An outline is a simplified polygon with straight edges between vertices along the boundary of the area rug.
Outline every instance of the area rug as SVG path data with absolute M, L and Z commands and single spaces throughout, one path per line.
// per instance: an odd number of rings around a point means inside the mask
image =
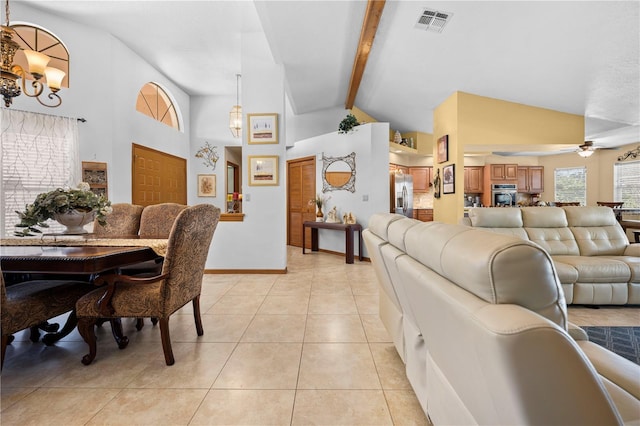
M 589 340 L 608 349 L 633 362 L 640 365 L 640 327 L 613 327 L 590 326 L 586 327 L 582 327 L 586 332 L 589 337 Z

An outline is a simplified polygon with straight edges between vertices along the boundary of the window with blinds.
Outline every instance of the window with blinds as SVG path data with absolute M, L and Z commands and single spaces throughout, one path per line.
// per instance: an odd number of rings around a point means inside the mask
M 640 161 L 630 161 L 632 162 L 618 163 L 614 164 L 614 200 L 624 202 L 623 208 L 640 208 Z
M 554 189 L 555 193 L 555 201 L 562 202 L 580 202 L 581 205 L 586 205 L 586 167 L 579 167 L 577 168 L 564 168 L 554 169 L 554 175 L 555 185 Z
M 77 121 L 74 119 L 14 110 L 2 110 L 1 159 L 2 191 L 2 207 L 0 211 L 0 234 L 4 237 L 11 237 L 16 229 L 14 225 L 20 221 L 16 211 L 23 211 L 26 205 L 32 203 L 38 194 L 62 187 L 75 187 L 79 182 L 80 174 L 78 157 L 77 134 Z M 49 221 L 50 228 L 44 232 L 59 232 L 65 229 L 54 221 Z

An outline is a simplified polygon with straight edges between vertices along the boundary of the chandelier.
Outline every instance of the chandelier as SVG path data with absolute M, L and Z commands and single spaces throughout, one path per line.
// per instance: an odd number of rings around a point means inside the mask
M 241 134 L 242 128 L 242 108 L 239 103 L 239 82 L 240 74 L 236 74 L 237 83 L 236 98 L 236 104 L 232 108 L 230 114 L 229 124 L 230 130 L 234 138 L 239 138 Z
M 10 107 L 14 98 L 23 93 L 29 97 L 35 97 L 39 103 L 47 107 L 57 107 L 63 102 L 58 93 L 66 73 L 56 68 L 47 66 L 51 58 L 43 53 L 27 49 L 22 49 L 28 64 L 28 73 L 34 80 L 32 84 L 33 92 L 29 92 L 26 86 L 27 72 L 19 65 L 14 63 L 14 56 L 21 47 L 13 39 L 14 31 L 10 26 L 10 19 L 9 0 L 5 0 L 5 8 L 6 24 L 1 26 L 1 69 L 0 92 L 4 99 L 5 106 Z M 40 97 L 46 84 L 51 91 L 47 97 L 54 102 L 49 104 L 43 102 Z M 18 84 L 17 79 L 21 79 L 21 85 Z M 46 83 L 41 80 L 45 77 Z

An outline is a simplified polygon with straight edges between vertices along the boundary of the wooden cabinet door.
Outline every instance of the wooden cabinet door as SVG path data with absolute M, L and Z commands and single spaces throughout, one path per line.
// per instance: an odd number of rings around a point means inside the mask
M 518 178 L 518 168 L 517 164 L 505 164 L 504 166 L 505 180 L 517 180 Z
M 523 193 L 540 193 L 544 191 L 544 166 L 524 166 L 522 167 L 518 167 L 518 192 Z
M 491 180 L 503 180 L 505 175 L 505 165 L 501 164 L 491 164 L 490 167 L 490 172 Z
M 409 172 L 413 178 L 413 192 L 423 193 L 429 191 L 429 171 L 427 167 L 410 167 Z
M 540 193 L 544 192 L 544 166 L 530 166 L 528 171 L 529 191 L 531 193 Z
M 491 180 L 503 181 L 506 180 L 511 181 L 509 180 L 517 181 L 518 177 L 518 168 L 517 164 L 492 164 L 490 166 Z
M 469 166 L 464 168 L 464 193 L 483 193 L 483 167 L 475 166 Z
M 517 191 L 521 193 L 527 193 L 529 188 L 529 168 L 527 167 L 518 167 L 518 174 Z

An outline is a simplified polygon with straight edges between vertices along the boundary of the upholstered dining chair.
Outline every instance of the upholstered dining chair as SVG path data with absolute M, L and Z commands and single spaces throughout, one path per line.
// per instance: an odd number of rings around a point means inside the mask
M 175 203 L 162 203 L 144 207 L 142 211 L 140 219 L 139 236 L 142 239 L 164 239 L 168 238 L 175 220 L 180 212 L 189 206 Z M 128 266 L 121 268 L 121 273 L 127 275 L 158 275 L 162 268 L 162 256 L 156 259 Z M 137 325 L 142 328 L 142 322 Z
M 93 230 L 94 235 L 102 237 L 117 236 L 127 236 L 138 235 L 140 226 L 141 216 L 144 206 L 127 203 L 116 203 L 111 205 L 112 211 L 106 218 L 106 225 L 102 226 L 95 219 Z
M 192 302 L 197 335 L 203 334 L 199 302 L 204 268 L 212 238 L 220 217 L 220 209 L 208 204 L 202 204 L 185 208 L 177 217 L 170 232 L 166 254 L 160 275 L 142 278 L 113 274 L 98 277 L 95 284 L 104 284 L 104 288 L 98 288 L 79 299 L 76 305 L 79 332 L 89 347 L 89 353 L 83 357 L 82 361 L 86 366 L 96 358 L 96 346 L 95 323 L 100 318 L 133 318 L 154 317 L 159 319 L 162 345 L 166 364 L 171 366 L 174 362 L 169 331 L 169 317 L 187 303 Z
M 74 309 L 77 299 L 96 288 L 91 284 L 85 281 L 81 281 L 45 279 L 26 281 L 7 286 L 0 270 L 1 298 L 1 309 L 0 313 L 1 331 L 1 351 L 0 370 L 3 365 L 7 346 L 12 338 L 12 334 L 27 328 L 32 328 L 32 341 L 34 341 L 33 334 L 34 328 L 52 318 L 70 311 L 72 317 L 75 317 Z M 68 324 L 75 324 L 74 320 L 66 322 Z

